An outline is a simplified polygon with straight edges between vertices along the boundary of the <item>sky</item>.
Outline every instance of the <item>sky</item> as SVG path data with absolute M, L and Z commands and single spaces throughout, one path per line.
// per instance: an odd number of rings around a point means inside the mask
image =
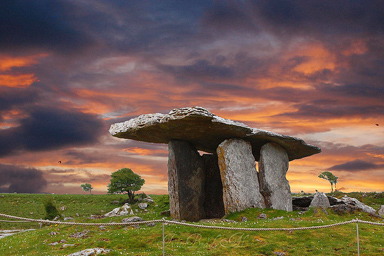
M 141 190 L 148 194 L 167 194 L 167 145 L 112 138 L 108 131 L 111 124 L 149 113 L 167 113 L 174 108 L 200 106 L 219 116 L 245 123 L 250 126 L 300 138 L 322 149 L 322 153 L 291 162 L 287 176 L 292 192 L 330 192 L 329 181 L 318 178 L 319 172 L 328 171 L 339 177 L 337 187 L 344 192 L 361 191 L 384 191 L 384 1 L 362 0 L 307 0 L 203 1 L 43 0 L 36 1 L 6 0 L 0 2 L 0 192 L 37 193 L 83 193 L 80 184 L 91 183 L 94 193 L 106 194 L 111 173 L 126 166 L 146 180 Z

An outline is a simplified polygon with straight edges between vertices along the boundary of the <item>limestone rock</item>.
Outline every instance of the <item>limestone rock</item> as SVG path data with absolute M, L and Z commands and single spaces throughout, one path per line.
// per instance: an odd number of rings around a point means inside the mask
M 203 157 L 205 173 L 205 194 L 204 207 L 206 218 L 220 218 L 225 215 L 223 199 L 223 188 L 220 174 L 220 170 L 218 164 L 218 158 L 216 154 L 205 154 L 201 157 Z
M 384 205 L 381 205 L 380 209 L 378 211 L 378 215 L 382 217 L 384 217 Z
M 111 251 L 110 249 L 98 248 L 93 248 L 91 249 L 87 249 L 77 252 L 67 255 L 68 256 L 92 256 L 97 255 L 103 253 L 101 254 L 106 254 L 110 252 Z
M 204 163 L 201 157 L 195 148 L 186 141 L 171 140 L 168 145 L 169 152 L 168 165 L 168 187 L 171 217 L 180 220 L 197 221 L 205 216 L 203 205 L 204 201 Z
M 281 210 L 292 211 L 292 198 L 290 190 L 289 182 L 286 178 L 286 174 L 288 170 L 289 163 L 288 156 L 284 149 L 276 143 L 268 143 L 261 147 L 259 166 L 259 171 L 260 191 L 265 199 L 266 207 Z
M 143 210 L 147 208 L 148 206 L 148 204 L 146 203 L 138 203 L 138 207 Z
M 112 135 L 116 137 L 156 143 L 168 143 L 172 140 L 183 140 L 188 142 L 195 146 L 198 150 L 202 150 L 210 153 L 214 153 L 219 144 L 226 139 L 237 138 L 241 138 L 251 143 L 255 159 L 258 160 L 261 147 L 268 142 L 274 142 L 282 146 L 288 154 L 289 160 L 297 159 L 312 155 L 321 152 L 320 148 L 307 144 L 301 139 L 276 133 L 249 127 L 242 123 L 222 118 L 213 114 L 204 108 L 198 107 L 188 107 L 184 108 L 174 109 L 167 114 L 145 114 L 121 123 L 112 124 L 109 131 Z
M 133 212 L 129 204 L 127 203 L 122 206 L 117 208 L 116 208 L 109 212 L 103 215 L 106 217 L 122 216 L 124 215 L 133 214 Z
M 354 206 L 359 209 L 365 212 L 372 214 L 376 214 L 376 210 L 373 208 L 364 204 L 358 200 L 354 198 L 349 197 L 345 195 L 345 196 L 341 198 L 341 201 L 348 205 Z
M 259 193 L 259 186 L 255 162 L 250 143 L 243 140 L 235 139 L 230 139 L 223 142 L 218 146 L 217 151 L 219 165 L 223 189 L 223 197 L 225 213 L 236 212 L 252 207 L 261 208 L 265 207 L 263 196 Z
M 335 205 L 331 206 L 331 209 L 336 213 L 341 215 L 346 213 L 351 214 L 355 212 L 358 208 L 352 205 L 342 204 L 337 204 L 339 205 Z
M 136 222 L 143 221 L 143 220 L 142 218 L 137 216 L 132 216 L 134 217 L 125 218 L 120 221 L 123 223 Z
M 325 193 L 321 192 L 316 192 L 312 201 L 311 202 L 310 207 L 314 207 L 329 208 L 331 206 L 328 198 Z

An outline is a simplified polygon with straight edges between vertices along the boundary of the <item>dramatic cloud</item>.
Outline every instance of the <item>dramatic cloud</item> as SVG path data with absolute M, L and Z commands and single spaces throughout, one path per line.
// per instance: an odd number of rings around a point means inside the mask
M 351 190 L 379 190 L 384 183 L 378 178 L 384 167 L 384 101 L 384 72 L 384 2 L 359 0 L 353 1 L 313 0 L 177 1 L 67 0 L 15 1 L 0 1 L 0 155 L 2 164 L 9 166 L 21 165 L 44 172 L 47 182 L 46 191 L 63 193 L 80 192 L 78 183 L 92 180 L 95 184 L 95 192 L 104 193 L 108 175 L 117 169 L 127 167 L 144 176 L 147 181 L 143 188 L 146 192 L 167 193 L 167 146 L 116 139 L 108 134 L 108 125 L 148 113 L 166 113 L 175 107 L 201 106 L 220 116 L 242 122 L 250 126 L 299 137 L 322 148 L 323 153 L 290 163 L 289 179 L 293 191 L 327 189 L 326 182 L 316 179 L 320 170 L 333 170 L 340 178 L 340 185 Z
M 103 123 L 95 116 L 79 112 L 56 109 L 50 109 L 38 108 L 31 111 L 29 116 L 20 120 L 20 125 L 16 127 L 3 130 L 0 130 L 0 143 L 2 146 L 0 149 L 0 156 L 3 156 L 14 153 L 16 151 L 37 151 L 52 150 L 70 146 L 78 146 L 96 143 L 103 127 Z
M 377 169 L 384 167 L 384 165 L 379 165 L 361 160 L 355 160 L 342 164 L 333 166 L 327 169 L 332 170 L 351 171 L 364 171 L 368 170 Z
M 0 193 L 11 193 L 15 192 L 20 193 L 38 193 L 43 192 L 47 185 L 47 180 L 43 177 L 43 173 L 37 169 L 20 167 L 12 165 L 4 165 L 0 164 Z

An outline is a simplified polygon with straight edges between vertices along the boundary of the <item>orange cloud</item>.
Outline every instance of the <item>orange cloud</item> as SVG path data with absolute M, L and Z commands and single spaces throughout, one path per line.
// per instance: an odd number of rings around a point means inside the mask
M 130 148 L 126 148 L 122 150 L 124 151 L 135 154 L 143 155 L 147 155 L 164 154 L 168 154 L 168 152 L 167 150 L 159 149 L 153 149 L 153 150 L 141 148 L 136 147 L 132 147 Z
M 44 57 L 48 56 L 48 54 L 39 54 L 37 55 L 27 56 L 15 57 L 4 55 L 0 55 L 0 71 L 6 71 L 11 69 L 14 67 L 19 67 L 30 66 L 34 64 L 38 63 L 38 59 Z
M 0 86 L 12 87 L 15 88 L 25 88 L 32 84 L 34 82 L 38 80 L 35 76 L 34 74 L 22 74 L 20 75 L 0 75 Z

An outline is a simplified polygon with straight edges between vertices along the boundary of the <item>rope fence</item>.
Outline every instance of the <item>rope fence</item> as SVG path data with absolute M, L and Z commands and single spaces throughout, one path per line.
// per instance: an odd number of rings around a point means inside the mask
M 355 219 L 348 221 L 325 225 L 314 226 L 306 227 L 282 228 L 243 228 L 235 227 L 215 226 L 201 225 L 195 224 L 176 221 L 161 219 L 157 220 L 143 221 L 130 222 L 122 223 L 87 223 L 69 222 L 55 221 L 39 219 L 35 219 L 20 217 L 4 214 L 0 214 L 0 217 L 15 219 L 20 220 L 18 221 L 0 220 L 0 222 L 13 222 L 11 223 L 20 222 L 37 222 L 41 224 L 73 225 L 90 226 L 124 226 L 145 224 L 158 223 L 162 223 L 163 249 L 163 255 L 165 255 L 165 225 L 168 224 L 179 225 L 198 228 L 209 229 L 229 230 L 244 231 L 288 231 L 311 230 L 329 228 L 356 223 L 357 239 L 357 247 L 358 255 L 360 255 L 359 234 L 359 223 L 378 226 L 384 226 L 384 223 L 366 221 Z

